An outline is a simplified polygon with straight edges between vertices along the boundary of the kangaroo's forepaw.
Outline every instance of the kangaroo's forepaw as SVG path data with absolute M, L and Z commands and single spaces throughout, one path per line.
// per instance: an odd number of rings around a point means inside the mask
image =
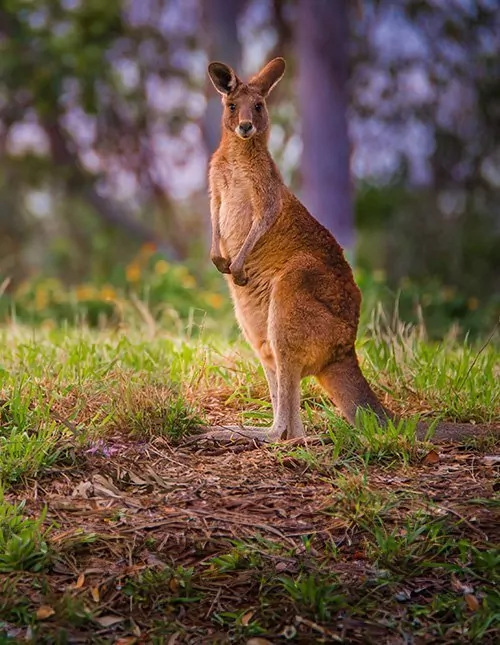
M 244 268 L 237 268 L 232 265 L 230 267 L 230 272 L 233 278 L 234 283 L 238 286 L 244 287 L 248 282 L 248 278 Z
M 226 274 L 231 274 L 230 267 L 230 260 L 221 256 L 212 256 L 211 259 L 213 263 L 219 272 Z

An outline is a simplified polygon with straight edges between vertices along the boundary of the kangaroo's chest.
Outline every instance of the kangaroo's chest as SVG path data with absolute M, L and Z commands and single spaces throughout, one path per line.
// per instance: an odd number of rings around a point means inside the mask
M 249 232 L 252 222 L 252 184 L 250 179 L 242 173 L 234 171 L 226 177 L 224 189 L 221 196 L 221 203 L 219 219 L 221 238 L 223 248 L 229 255 L 232 259 L 236 255 Z

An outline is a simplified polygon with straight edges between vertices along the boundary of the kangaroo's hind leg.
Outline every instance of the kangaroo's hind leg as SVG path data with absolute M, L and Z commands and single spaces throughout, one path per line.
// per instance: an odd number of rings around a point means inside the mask
M 277 441 L 284 439 L 298 439 L 305 435 L 304 427 L 300 415 L 300 386 L 301 376 L 300 371 L 290 364 L 282 363 L 278 360 L 277 371 L 277 405 L 274 414 L 274 421 L 269 433 L 269 439 Z

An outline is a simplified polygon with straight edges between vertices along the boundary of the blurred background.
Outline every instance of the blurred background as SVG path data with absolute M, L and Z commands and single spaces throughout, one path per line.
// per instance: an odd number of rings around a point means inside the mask
M 270 146 L 286 181 L 346 248 L 365 296 L 365 317 L 378 300 L 397 308 L 405 321 L 425 320 L 431 337 L 441 337 L 451 326 L 461 333 L 479 334 L 490 331 L 498 320 L 500 300 L 500 8 L 499 0 L 105 0 L 0 0 L 0 319 L 53 325 L 84 320 L 92 325 L 120 324 L 130 307 L 148 322 L 162 320 L 186 327 L 230 312 L 223 280 L 210 264 L 208 250 L 210 231 L 206 178 L 207 162 L 219 139 L 220 99 L 207 81 L 206 66 L 211 59 L 231 63 L 243 77 L 253 74 L 270 58 L 280 54 L 288 60 L 287 74 L 270 99 L 273 123 Z

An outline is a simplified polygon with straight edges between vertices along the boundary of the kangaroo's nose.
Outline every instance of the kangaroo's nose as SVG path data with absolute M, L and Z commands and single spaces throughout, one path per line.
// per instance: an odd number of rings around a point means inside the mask
M 247 134 L 251 130 L 253 126 L 252 122 L 248 121 L 243 121 L 239 123 L 239 128 L 242 133 Z

